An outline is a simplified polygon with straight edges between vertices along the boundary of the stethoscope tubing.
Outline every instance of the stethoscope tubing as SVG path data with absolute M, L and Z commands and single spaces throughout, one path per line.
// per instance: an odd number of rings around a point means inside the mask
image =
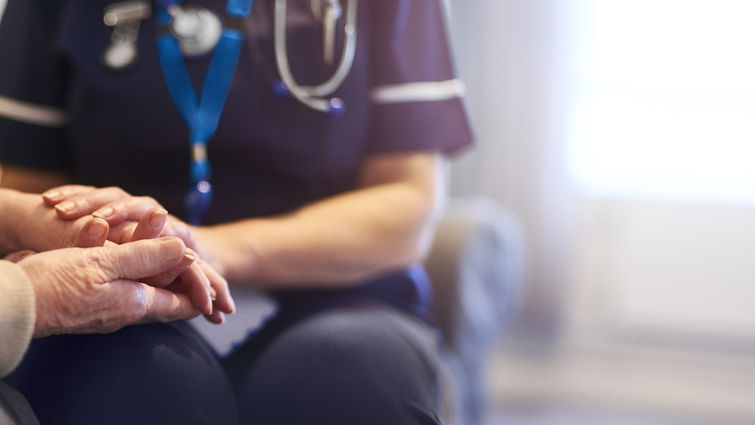
M 341 87 L 351 71 L 354 62 L 357 40 L 358 0 L 348 0 L 346 22 L 344 27 L 345 35 L 345 43 L 337 69 L 331 77 L 322 84 L 314 86 L 303 86 L 298 84 L 292 73 L 288 57 L 286 32 L 287 0 L 275 0 L 274 26 L 275 52 L 276 65 L 282 82 L 294 98 L 313 109 L 323 112 L 331 112 L 333 108 L 333 101 L 339 99 L 325 99 Z

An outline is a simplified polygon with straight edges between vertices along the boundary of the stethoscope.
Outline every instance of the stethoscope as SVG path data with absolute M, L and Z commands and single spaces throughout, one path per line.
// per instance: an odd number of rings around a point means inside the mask
M 357 0 L 348 0 L 347 13 L 344 27 L 345 43 L 338 66 L 332 76 L 322 84 L 314 86 L 303 86 L 298 84 L 293 76 L 288 59 L 286 39 L 286 12 L 287 0 L 276 0 L 275 4 L 274 31 L 275 56 L 277 68 L 284 90 L 288 91 L 298 101 L 315 110 L 338 115 L 343 112 L 345 106 L 343 100 L 336 97 L 328 98 L 342 85 L 349 73 L 353 64 L 355 54 L 357 37 Z M 325 11 L 322 15 L 323 21 L 323 52 L 325 64 L 332 65 L 333 60 L 335 40 L 335 26 L 342 13 L 342 9 L 339 0 L 326 0 L 326 6 Z M 311 0 L 312 12 L 316 17 L 321 9 L 318 4 L 322 0 Z
M 178 0 L 157 0 L 158 54 L 165 81 L 176 106 L 189 129 L 189 141 L 191 149 L 190 183 L 185 199 L 188 222 L 199 225 L 209 210 L 212 199 L 211 169 L 207 155 L 207 144 L 216 132 L 244 41 L 243 19 L 251 12 L 253 0 L 227 0 L 224 22 L 210 10 L 198 5 L 184 5 Z M 338 97 L 329 97 L 342 85 L 352 68 L 356 46 L 357 28 L 357 0 L 348 0 L 344 29 L 345 40 L 339 63 L 333 75 L 322 84 L 314 86 L 304 86 L 297 83 L 291 71 L 286 44 L 286 12 L 287 0 L 275 0 L 274 23 L 275 58 L 280 80 L 273 86 L 279 95 L 289 94 L 302 104 L 314 110 L 336 115 L 343 113 L 345 103 Z M 151 16 L 151 4 L 144 1 L 128 1 L 109 5 L 104 11 L 103 22 L 113 28 L 110 42 L 101 59 L 107 68 L 117 71 L 127 70 L 134 64 L 138 56 L 136 47 L 140 21 Z M 309 0 L 313 15 L 323 19 L 323 58 L 326 64 L 332 65 L 334 59 L 336 25 L 342 14 L 341 0 Z M 184 60 L 209 56 L 211 59 L 200 95 L 195 92 Z
M 287 45 L 287 0 L 274 0 L 274 48 L 276 65 L 280 80 L 274 83 L 273 90 L 279 96 L 290 96 L 313 110 L 338 115 L 344 111 L 345 105 L 341 98 L 331 96 L 341 87 L 348 76 L 353 65 L 357 42 L 358 0 L 346 0 L 346 14 L 343 25 L 344 43 L 338 65 L 331 77 L 321 84 L 314 86 L 299 85 L 294 77 L 290 66 Z M 178 40 L 181 51 L 186 58 L 206 57 L 218 45 L 223 29 L 223 21 L 210 10 L 195 4 L 180 5 L 169 0 L 158 0 L 158 6 L 167 10 L 172 19 L 168 30 Z M 140 21 L 151 18 L 152 12 L 151 2 L 142 0 L 115 3 L 106 7 L 103 16 L 104 23 L 113 29 L 110 42 L 103 54 L 102 61 L 107 68 L 116 71 L 128 71 L 136 62 L 138 57 L 137 46 Z M 309 0 L 312 17 L 322 22 L 323 32 L 323 62 L 329 66 L 334 65 L 335 55 L 336 26 L 343 13 L 342 0 Z

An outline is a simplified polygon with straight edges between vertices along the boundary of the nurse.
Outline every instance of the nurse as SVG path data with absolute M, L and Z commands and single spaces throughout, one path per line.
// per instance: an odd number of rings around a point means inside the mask
M 240 423 L 291 424 L 440 424 L 437 343 L 427 316 L 429 284 L 419 264 L 432 239 L 433 223 L 444 197 L 444 157 L 471 144 L 469 128 L 461 102 L 462 87 L 452 71 L 440 0 L 360 0 L 357 18 L 355 58 L 343 83 L 332 95 L 346 105 L 341 114 L 321 113 L 279 89 L 282 76 L 276 61 L 275 0 L 256 0 L 250 15 L 232 22 L 246 37 L 215 134 L 206 142 L 206 157 L 212 165 L 213 200 L 200 225 L 187 225 L 184 196 L 189 185 L 191 150 L 187 125 L 165 85 L 156 38 L 164 33 L 154 18 L 138 18 L 127 30 L 105 25 L 102 22 L 108 2 L 10 0 L 0 29 L 0 57 L 15 58 L 0 68 L 0 160 L 5 164 L 5 181 L 27 190 L 43 191 L 68 181 L 97 187 L 121 187 L 126 193 L 150 196 L 178 217 L 166 229 L 184 234 L 206 261 L 237 285 L 250 285 L 270 292 L 279 303 L 278 313 L 227 358 L 219 360 L 230 381 L 227 389 L 215 379 L 211 387 L 195 383 L 195 370 L 180 370 L 180 356 L 211 356 L 191 329 L 182 324 L 155 325 L 127 329 L 128 335 L 77 339 L 74 345 L 65 336 L 30 347 L 33 361 L 24 361 L 11 381 L 24 393 L 44 423 L 46 414 L 54 423 L 94 423 L 91 415 L 129 415 L 133 422 L 154 423 L 154 412 L 163 412 L 159 423 L 170 423 L 167 412 L 179 412 L 186 423 L 233 423 L 230 415 L 220 420 L 207 412 L 237 408 L 229 400 L 237 401 Z M 336 73 L 339 61 L 328 62 L 327 24 L 312 3 L 320 2 L 288 0 L 285 27 L 288 67 L 300 86 L 316 86 Z M 68 194 L 63 189 L 46 193 L 64 219 L 92 212 L 114 223 L 137 218 L 139 209 L 151 205 L 150 199 L 131 198 L 118 188 Z M 159 379 L 142 375 L 122 349 L 142 346 L 159 353 L 160 338 L 186 339 L 187 352 L 141 358 L 170 365 Z M 134 48 L 135 59 L 123 67 L 114 67 L 103 56 L 125 30 Z M 209 56 L 184 61 L 193 86 L 200 93 L 211 58 Z M 348 37 L 343 30 L 349 12 L 347 1 L 337 24 L 333 52 L 342 52 Z M 201 3 L 220 17 L 226 1 L 206 1 Z M 93 375 L 86 366 L 112 367 L 113 372 Z M 64 367 L 66 358 L 77 357 L 76 367 Z M 86 409 L 66 409 L 68 403 L 86 404 Z M 214 395 L 206 402 L 193 391 Z

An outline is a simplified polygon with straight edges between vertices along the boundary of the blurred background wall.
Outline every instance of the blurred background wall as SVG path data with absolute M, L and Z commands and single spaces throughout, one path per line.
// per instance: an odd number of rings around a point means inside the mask
M 695 424 L 755 423 L 755 170 L 755 57 L 753 53 L 755 1 L 737 0 L 447 0 L 451 31 L 459 72 L 468 85 L 467 102 L 480 145 L 454 164 L 451 189 L 455 196 L 493 198 L 512 208 L 522 220 L 527 234 L 527 271 L 523 299 L 492 360 L 495 372 L 490 379 L 492 401 L 502 416 L 525 410 L 549 423 L 586 422 L 584 412 L 607 412 L 612 419 L 597 419 L 595 423 L 623 423 L 636 417 Z M 528 423 L 523 415 L 507 423 Z

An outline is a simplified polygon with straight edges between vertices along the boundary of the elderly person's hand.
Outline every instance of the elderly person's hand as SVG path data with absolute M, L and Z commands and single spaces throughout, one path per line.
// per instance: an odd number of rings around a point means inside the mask
M 181 238 L 188 247 L 193 249 L 202 255 L 203 253 L 189 225 L 170 215 L 162 228 L 155 227 L 155 231 L 151 234 L 147 232 L 139 233 L 138 224 L 151 211 L 162 207 L 155 199 L 147 196 L 134 196 L 117 187 L 98 188 L 80 185 L 66 185 L 51 189 L 43 193 L 42 197 L 45 204 L 54 208 L 58 216 L 64 220 L 73 221 L 78 220 L 90 214 L 96 217 L 107 220 L 111 227 L 107 238 L 116 243 L 124 243 L 139 238 L 146 238 L 162 236 L 175 236 Z
M 35 292 L 36 310 L 35 337 L 61 333 L 106 333 L 134 323 L 163 322 L 191 318 L 200 314 L 188 296 L 144 283 L 145 276 L 175 275 L 184 271 L 192 265 L 194 258 L 188 253 L 184 243 L 179 238 L 161 238 L 111 246 L 92 248 L 67 248 L 26 256 L 17 263 L 28 275 Z
M 68 185 L 47 190 L 42 196 L 45 204 L 52 207 L 59 217 L 68 221 L 77 221 L 90 214 L 96 218 L 106 220 L 109 226 L 108 240 L 117 243 L 124 243 L 135 240 L 163 236 L 175 236 L 181 238 L 187 246 L 197 252 L 199 258 L 187 273 L 204 274 L 215 293 L 212 315 L 208 316 L 208 320 L 217 323 L 223 323 L 223 313 L 233 313 L 235 308 L 226 280 L 210 265 L 204 259 L 205 253 L 194 234 L 192 227 L 166 212 L 158 202 L 150 197 L 135 197 L 116 187 L 99 188 L 77 185 Z M 155 216 L 158 212 L 166 216 Z
M 109 229 L 108 223 L 102 219 L 91 216 L 84 215 L 68 222 L 60 220 L 54 210 L 46 206 L 40 199 L 39 195 L 29 194 L 7 189 L 1 189 L 3 197 L 0 214 L 4 217 L 0 231 L 1 246 L 0 255 L 24 249 L 40 251 L 70 247 L 85 247 L 102 246 L 106 239 Z
M 0 231 L 0 255 L 11 253 L 6 259 L 16 261 L 31 253 L 70 247 L 95 247 L 104 245 L 110 228 L 108 222 L 102 218 L 85 215 L 69 221 L 61 220 L 57 213 L 43 202 L 39 195 L 29 194 L 1 188 L 4 201 L 0 208 L 0 212 L 4 217 Z M 165 287 L 177 293 L 188 295 L 198 310 L 214 323 L 223 323 L 222 311 L 213 311 L 213 299 L 219 298 L 232 306 L 232 301 L 227 301 L 229 296 L 224 297 L 223 292 L 211 287 L 211 282 L 195 260 L 192 264 L 180 273 L 168 272 L 142 279 L 144 283 Z M 134 226 L 131 235 L 134 240 L 152 237 L 160 232 L 167 219 L 167 211 L 161 208 L 154 208 L 146 212 Z M 192 250 L 192 256 L 196 257 Z

